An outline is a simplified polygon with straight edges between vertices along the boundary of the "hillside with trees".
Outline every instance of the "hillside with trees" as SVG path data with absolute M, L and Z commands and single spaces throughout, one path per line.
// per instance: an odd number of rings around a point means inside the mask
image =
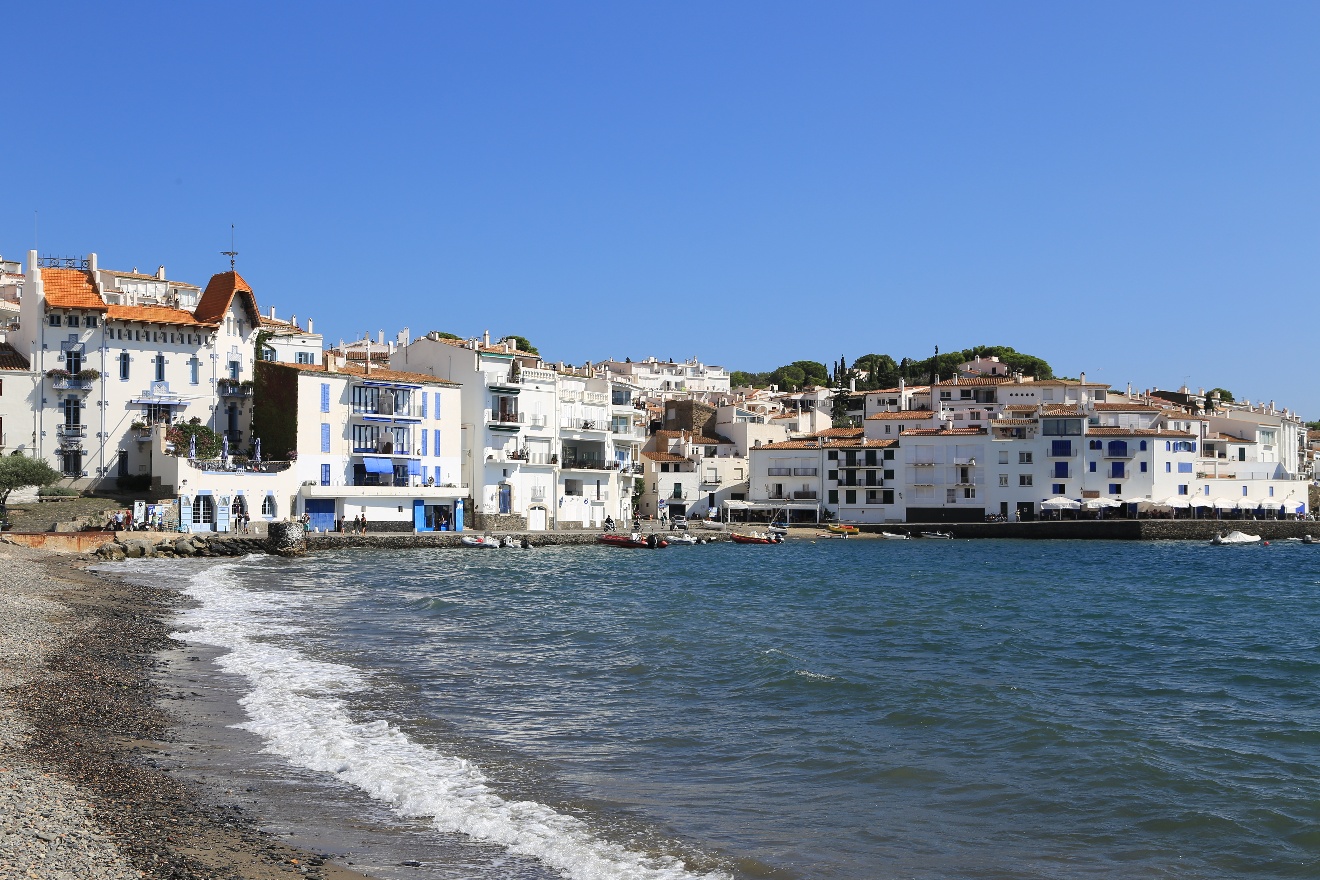
M 905 357 L 897 359 L 888 354 L 868 354 L 854 360 L 850 365 L 844 356 L 828 367 L 816 361 L 803 360 L 795 361 L 768 372 L 756 373 L 735 370 L 731 375 L 732 386 L 768 387 L 773 384 L 782 390 L 797 390 L 811 385 L 844 386 L 855 380 L 857 390 L 870 390 L 893 387 L 902 379 L 909 384 L 925 384 L 934 374 L 946 379 L 953 376 L 960 364 L 981 357 L 997 357 L 1013 370 L 1038 379 L 1055 378 L 1052 369 L 1044 359 L 1019 352 L 1009 346 L 977 346 L 969 349 L 943 353 L 922 359 Z

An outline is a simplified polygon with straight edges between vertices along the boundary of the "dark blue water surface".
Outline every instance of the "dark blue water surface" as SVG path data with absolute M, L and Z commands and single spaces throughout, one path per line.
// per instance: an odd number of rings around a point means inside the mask
M 548 804 L 623 846 L 676 855 L 694 870 L 789 878 L 1317 877 L 1320 866 L 1320 547 L 1283 544 L 1243 548 L 1181 543 L 830 540 L 772 547 L 717 545 L 634 552 L 592 547 L 525 551 L 336 552 L 286 564 L 250 559 L 233 570 L 239 586 L 270 601 L 264 619 L 286 614 L 299 632 L 279 637 L 309 656 L 367 672 L 376 686 L 344 697 L 355 719 L 387 718 L 413 740 L 479 765 L 504 798 Z

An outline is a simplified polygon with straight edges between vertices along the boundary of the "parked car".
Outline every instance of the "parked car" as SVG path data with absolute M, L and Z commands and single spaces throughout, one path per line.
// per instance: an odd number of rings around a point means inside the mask
M 678 515 L 671 519 L 671 525 L 674 530 L 688 530 L 688 522 L 686 516 L 682 515 Z

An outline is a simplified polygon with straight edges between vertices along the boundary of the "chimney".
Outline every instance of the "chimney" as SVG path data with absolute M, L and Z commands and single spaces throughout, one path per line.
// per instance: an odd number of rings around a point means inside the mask
M 1084 371 L 1079 374 L 1079 379 L 1080 383 L 1085 384 L 1086 382 L 1086 374 Z
M 378 330 L 378 344 L 382 346 L 385 344 L 384 330 Z
M 483 347 L 490 347 L 490 334 L 488 329 L 484 331 L 483 338 Z
M 1127 397 L 1130 398 L 1132 397 L 1132 383 L 1128 381 L 1127 386 Z
M 855 375 L 849 377 L 849 392 L 856 392 L 856 379 Z
M 295 328 L 293 329 L 298 329 L 297 325 L 297 321 L 296 314 L 292 314 L 290 318 L 290 324 Z
M 269 307 L 269 319 L 273 321 L 276 319 L 276 311 L 274 306 Z
M 904 377 L 899 377 L 899 383 L 898 388 L 900 395 L 905 394 L 906 385 Z M 900 400 L 900 406 L 904 405 L 904 401 Z
M 87 261 L 89 270 L 90 272 L 94 273 L 98 271 L 98 258 L 96 253 L 89 253 Z M 37 252 L 33 251 L 34 255 Z
M 313 323 L 312 319 L 308 319 L 307 324 L 307 333 L 309 334 L 313 333 Z
M 159 280 L 166 280 L 166 274 L 165 267 L 162 265 L 158 267 L 156 274 L 156 278 Z

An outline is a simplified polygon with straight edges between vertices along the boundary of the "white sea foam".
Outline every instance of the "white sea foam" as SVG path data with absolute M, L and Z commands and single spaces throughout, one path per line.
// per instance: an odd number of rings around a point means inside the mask
M 512 853 L 534 858 L 574 880 L 682 880 L 686 878 L 728 878 L 724 873 L 695 874 L 676 858 L 638 853 L 597 837 L 582 821 L 534 801 L 508 801 L 492 791 L 478 765 L 459 757 L 443 755 L 415 742 L 384 720 L 354 721 L 340 696 L 366 687 L 370 677 L 348 666 L 314 660 L 301 652 L 263 642 L 261 637 L 295 631 L 280 618 L 287 608 L 280 599 L 241 588 L 234 577 L 236 564 L 223 564 L 193 577 L 186 592 L 201 604 L 182 615 L 187 631 L 179 637 L 228 649 L 216 662 L 224 670 L 247 678 L 251 690 L 240 702 L 251 720 L 239 725 L 263 737 L 266 751 L 281 756 L 294 765 L 331 774 L 391 806 L 402 817 L 429 817 L 438 831 L 463 833 L 477 840 L 503 845 Z

